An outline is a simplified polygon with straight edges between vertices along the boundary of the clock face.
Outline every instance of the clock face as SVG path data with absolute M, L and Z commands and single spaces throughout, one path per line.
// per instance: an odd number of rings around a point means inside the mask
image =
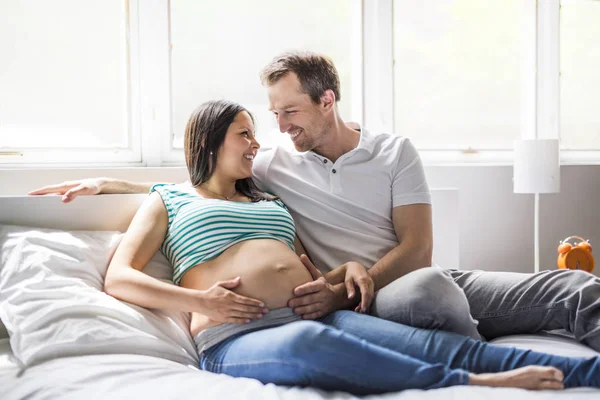
M 590 254 L 587 250 L 579 248 L 574 248 L 566 254 L 565 260 L 565 264 L 568 269 L 578 270 L 582 270 L 586 271 L 591 272 L 593 266 L 593 262 Z

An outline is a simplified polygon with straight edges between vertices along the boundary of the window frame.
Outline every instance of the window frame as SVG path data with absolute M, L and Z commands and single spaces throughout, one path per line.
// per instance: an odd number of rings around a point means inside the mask
M 126 149 L 20 149 L 0 147 L 0 167 L 79 166 L 136 166 L 155 167 L 184 165 L 182 149 L 173 148 L 171 73 L 170 0 L 124 0 L 128 22 L 127 36 L 129 53 L 127 69 L 129 88 L 129 127 L 130 147 Z M 521 89 L 521 138 L 535 138 L 540 132 L 539 138 L 560 138 L 560 81 L 559 34 L 560 0 L 524 0 L 522 6 Z M 353 83 L 352 120 L 373 131 L 394 132 L 393 0 L 350 0 L 352 4 L 352 24 L 356 27 L 350 40 L 357 45 L 352 57 Z M 513 150 L 465 149 L 418 149 L 426 165 L 513 165 Z M 561 150 L 560 157 L 562 165 L 587 165 L 600 164 L 600 150 Z
M 168 95 L 170 103 L 167 109 L 165 106 L 160 109 L 161 114 L 165 121 L 168 119 L 168 137 L 164 136 L 155 142 L 160 144 L 161 149 L 154 149 L 153 154 L 160 154 L 161 159 L 160 166 L 179 166 L 184 165 L 184 161 L 183 149 L 173 147 L 173 141 L 175 134 L 173 130 L 172 117 L 172 112 L 171 67 L 171 54 L 170 50 L 172 47 L 170 34 L 171 30 L 170 5 L 170 0 L 163 0 L 167 9 L 156 7 L 154 18 L 160 19 L 159 12 L 168 22 L 168 30 L 167 34 L 169 38 L 168 52 L 162 52 L 157 56 L 156 63 L 168 63 L 169 67 L 169 72 L 168 76 L 163 76 L 161 85 L 169 83 L 169 93 Z M 358 44 L 353 50 L 351 66 L 352 73 L 355 78 L 352 83 L 353 95 L 351 106 L 351 120 L 362 125 L 364 112 L 363 105 L 363 53 L 364 49 L 363 34 L 363 0 L 346 0 L 351 2 L 351 23 L 353 27 L 351 41 Z M 157 27 L 150 25 L 154 30 Z M 166 129 L 166 122 L 163 128 Z
M 560 36 L 560 0 L 524 0 L 522 6 L 521 86 L 520 90 L 521 106 L 520 139 L 543 138 L 560 138 L 560 60 L 559 56 Z M 393 33 L 393 0 L 364 0 L 364 43 L 365 51 L 364 68 L 365 102 L 364 111 L 365 127 L 375 131 L 394 132 L 394 97 L 393 48 L 392 43 Z M 418 149 L 425 165 L 471 165 L 475 164 L 496 165 L 513 165 L 513 149 L 499 150 L 475 149 L 468 147 L 449 149 Z M 587 165 L 600 164 L 600 150 L 560 150 L 560 161 L 562 165 Z
M 36 168 L 44 166 L 62 167 L 95 166 L 138 166 L 143 165 L 142 150 L 140 144 L 142 140 L 141 120 L 138 111 L 140 107 L 139 78 L 138 72 L 140 64 L 140 60 L 136 51 L 140 41 L 138 20 L 139 0 L 123 0 L 123 15 L 125 26 L 126 53 L 123 73 L 126 77 L 127 86 L 127 110 L 128 120 L 127 125 L 128 147 L 111 147 L 96 149 L 81 147 L 32 148 L 0 147 L 0 168 Z

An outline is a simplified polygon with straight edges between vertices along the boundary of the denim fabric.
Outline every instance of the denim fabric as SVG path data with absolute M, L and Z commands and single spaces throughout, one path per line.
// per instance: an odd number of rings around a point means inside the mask
M 475 373 L 491 373 L 505 371 L 530 365 L 554 366 L 565 374 L 564 384 L 566 388 L 585 386 L 600 387 L 600 356 L 585 358 L 571 358 L 495 345 L 450 332 L 420 329 L 369 316 L 347 311 L 338 311 L 327 316 L 322 321 L 331 326 L 357 336 L 369 342 L 418 359 L 428 363 L 442 363 L 452 369 L 466 370 Z
M 463 290 L 468 300 L 472 316 L 479 321 L 478 331 L 488 339 L 511 334 L 526 333 L 533 333 L 545 330 L 564 329 L 571 333 L 577 340 L 600 352 L 600 279 L 584 271 L 562 270 L 553 270 L 532 274 L 500 272 L 466 271 L 451 271 L 452 278 Z
M 475 373 L 498 372 L 533 364 L 555 366 L 565 373 L 565 387 L 584 386 L 600 387 L 600 358 L 575 359 L 492 345 L 453 333 L 415 328 L 349 311 L 338 311 L 318 321 L 299 321 L 277 327 L 258 330 L 232 337 L 200 354 L 200 364 L 203 369 L 232 376 L 254 378 L 264 383 L 287 385 L 312 386 L 327 390 L 340 390 L 361 395 L 417 388 L 428 389 L 468 383 L 468 370 Z
M 455 332 L 477 339 L 489 339 L 510 334 L 534 333 L 546 330 L 564 329 L 573 334 L 576 339 L 600 352 L 600 279 L 586 272 L 565 270 L 544 271 L 536 274 L 501 272 L 444 270 L 437 268 L 425 268 L 405 275 L 377 292 L 371 310 L 372 315 L 385 319 L 417 327 Z
M 469 384 L 468 372 L 460 370 L 452 370 L 441 363 L 430 364 L 371 343 L 317 321 L 298 321 L 277 327 L 267 328 L 231 337 L 203 352 L 200 356 L 200 367 L 205 370 L 237 377 L 253 378 L 265 383 L 292 386 L 311 386 L 326 390 L 339 390 L 361 395 L 395 391 L 412 388 L 422 388 L 427 389 L 454 385 Z

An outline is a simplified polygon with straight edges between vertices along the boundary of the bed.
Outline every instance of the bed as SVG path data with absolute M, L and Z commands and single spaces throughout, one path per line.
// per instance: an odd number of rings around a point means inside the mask
M 326 392 L 312 388 L 286 387 L 262 384 L 256 380 L 235 378 L 199 370 L 192 338 L 186 328 L 187 314 L 145 309 L 119 301 L 101 292 L 103 275 L 112 251 L 145 195 L 106 195 L 81 198 L 68 205 L 61 204 L 59 197 L 30 197 L 16 196 L 0 198 L 0 318 L 8 330 L 0 322 L 0 399 L 91 399 L 95 398 L 128 399 L 209 399 L 236 398 L 259 399 L 348 399 L 356 397 L 342 392 Z M 415 390 L 366 397 L 382 399 L 448 399 L 452 398 L 521 399 L 599 399 L 600 390 L 589 388 L 570 389 L 562 392 L 533 392 L 517 389 L 496 389 L 476 387 L 454 387 L 427 391 Z M 434 260 L 443 265 L 458 266 L 457 190 L 433 190 L 434 241 L 441 244 L 434 252 Z M 495 343 L 572 356 L 591 356 L 599 353 L 559 333 L 539 335 L 524 335 L 499 338 Z M 144 271 L 158 279 L 169 280 L 171 268 L 164 257 L 158 252 Z

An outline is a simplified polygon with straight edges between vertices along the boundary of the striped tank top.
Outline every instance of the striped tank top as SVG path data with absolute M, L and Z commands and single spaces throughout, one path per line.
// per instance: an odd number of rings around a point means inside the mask
M 252 202 L 235 202 L 201 197 L 192 186 L 169 184 L 156 184 L 151 188 L 150 193 L 155 191 L 160 194 L 168 213 L 168 230 L 160 249 L 171 263 L 174 269 L 173 282 L 178 285 L 184 273 L 192 267 L 217 257 L 230 247 L 245 240 L 265 238 L 279 240 L 294 250 L 295 232 L 294 222 L 285 205 L 280 200 Z

